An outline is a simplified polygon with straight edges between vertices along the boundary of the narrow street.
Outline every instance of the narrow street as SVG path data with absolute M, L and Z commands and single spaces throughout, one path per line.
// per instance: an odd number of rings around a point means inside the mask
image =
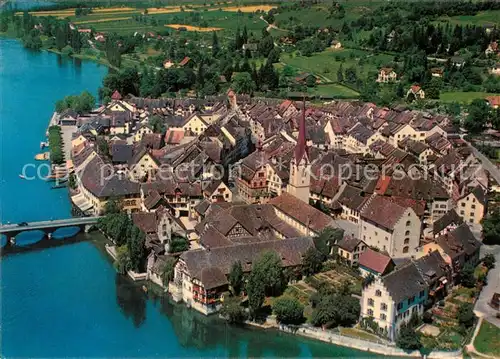
M 481 160 L 482 163 L 484 167 L 490 174 L 495 180 L 496 182 L 500 184 L 500 171 L 495 164 L 492 163 L 489 159 L 473 146 L 469 142 L 469 146 L 472 148 L 474 156 Z

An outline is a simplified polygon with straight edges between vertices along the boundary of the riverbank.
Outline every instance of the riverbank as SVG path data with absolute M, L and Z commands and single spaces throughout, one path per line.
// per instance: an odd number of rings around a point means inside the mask
M 359 339 L 340 335 L 327 330 L 324 330 L 306 325 L 292 327 L 278 324 L 274 321 L 268 319 L 265 323 L 261 324 L 249 321 L 245 322 L 246 325 L 266 330 L 276 330 L 295 335 L 317 340 L 331 344 L 345 347 L 362 351 L 369 353 L 374 353 L 386 356 L 397 357 L 422 358 L 422 354 L 418 351 L 407 352 L 399 348 L 380 344 Z M 462 359 L 462 351 L 447 352 L 445 351 L 433 351 L 426 357 L 430 359 L 439 359 L 443 358 L 452 359 Z

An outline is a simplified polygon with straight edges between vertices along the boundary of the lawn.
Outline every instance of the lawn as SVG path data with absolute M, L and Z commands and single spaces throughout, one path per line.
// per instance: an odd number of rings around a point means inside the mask
M 485 354 L 500 357 L 500 329 L 487 321 L 484 320 L 481 325 L 479 332 L 474 342 L 474 346 L 478 352 Z
M 374 55 L 365 51 L 352 49 L 336 50 L 328 49 L 322 52 L 314 54 L 310 57 L 300 56 L 296 53 L 286 53 L 281 56 L 282 62 L 296 68 L 301 71 L 314 73 L 329 82 L 337 81 L 337 72 L 342 63 L 344 71 L 350 67 L 355 67 L 359 77 L 363 78 L 367 78 L 369 74 L 374 76 L 379 67 L 383 67 L 393 60 L 393 56 L 382 54 Z
M 361 330 L 354 328 L 340 328 L 340 331 L 341 335 L 354 338 L 377 343 L 383 343 L 378 336 L 375 335 L 367 332 L 363 330 Z
M 355 98 L 359 97 L 359 93 L 341 84 L 335 83 L 329 84 L 319 85 L 312 89 L 311 88 L 311 93 L 315 94 L 316 96 L 320 96 L 330 98 Z
M 440 94 L 440 101 L 445 102 L 450 102 L 469 103 L 476 99 L 483 99 L 489 96 L 493 96 L 497 94 L 482 92 L 444 92 Z

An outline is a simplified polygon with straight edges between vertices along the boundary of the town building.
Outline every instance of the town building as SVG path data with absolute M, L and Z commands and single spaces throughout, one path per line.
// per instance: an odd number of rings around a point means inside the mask
M 275 251 L 282 260 L 283 268 L 300 268 L 303 256 L 308 249 L 314 246 L 312 239 L 305 237 L 251 243 L 236 244 L 215 248 L 194 250 L 185 252 L 181 255 L 175 267 L 174 279 L 169 286 L 169 290 L 175 301 L 182 301 L 192 308 L 206 315 L 217 312 L 221 307 L 224 294 L 229 288 L 228 276 L 232 265 L 239 261 L 242 265 L 244 273 L 250 272 L 253 263 L 264 251 Z
M 387 335 L 391 340 L 395 340 L 402 325 L 408 322 L 413 315 L 423 315 L 424 305 L 429 298 L 442 298 L 446 293 L 449 276 L 448 266 L 439 253 L 435 251 L 423 257 L 405 264 L 386 275 L 377 278 L 363 290 L 361 302 L 361 317 L 372 317 L 383 334 Z

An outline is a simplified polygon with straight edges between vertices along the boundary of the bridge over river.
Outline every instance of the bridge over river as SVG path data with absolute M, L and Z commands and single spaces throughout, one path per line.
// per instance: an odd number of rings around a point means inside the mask
M 78 228 L 82 231 L 88 232 L 92 226 L 97 225 L 98 220 L 103 217 L 96 216 L 94 217 L 82 217 L 65 219 L 33 222 L 25 222 L 17 224 L 6 224 L 0 225 L 0 235 L 5 235 L 7 238 L 7 245 L 15 245 L 15 238 L 18 234 L 29 231 L 42 231 L 51 239 L 53 232 L 61 228 L 68 228 L 73 227 Z

